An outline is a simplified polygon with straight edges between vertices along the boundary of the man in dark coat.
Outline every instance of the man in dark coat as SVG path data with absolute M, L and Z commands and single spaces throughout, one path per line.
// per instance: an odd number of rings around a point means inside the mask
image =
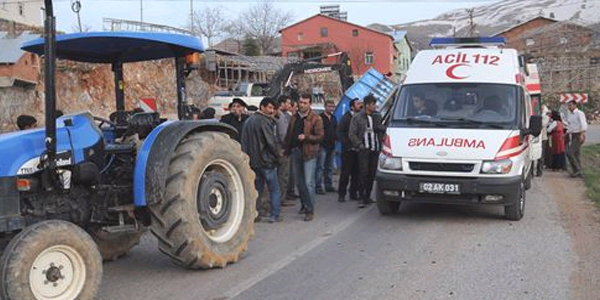
M 350 198 L 353 200 L 359 200 L 358 189 L 359 184 L 358 175 L 358 150 L 353 148 L 348 135 L 350 123 L 353 116 L 354 115 L 362 110 L 362 102 L 357 98 L 350 101 L 350 110 L 344 114 L 338 126 L 337 133 L 342 145 L 342 162 L 341 171 L 338 189 L 338 202 L 345 202 L 345 196 L 347 191 L 349 180 L 350 182 Z
M 362 208 L 371 203 L 370 196 L 377 168 L 379 152 L 381 151 L 381 145 L 386 129 L 382 122 L 382 116 L 376 112 L 377 108 L 377 99 L 372 95 L 368 95 L 363 100 L 364 106 L 364 110 L 354 115 L 351 121 L 349 131 L 349 137 L 353 148 L 358 150 L 359 181 L 360 193 L 362 199 L 359 203 L 359 208 Z
M 276 100 L 266 97 L 260 102 L 260 110 L 248 118 L 242 129 L 241 141 L 242 149 L 250 157 L 250 166 L 256 175 L 255 185 L 259 195 L 260 200 L 266 182 L 269 192 L 271 205 L 268 222 L 271 223 L 281 221 L 280 210 L 280 192 L 277 171 L 279 160 L 280 151 L 275 122 L 272 116 L 277 106 Z M 256 201 L 257 211 L 260 206 L 260 201 Z
M 235 138 L 240 143 L 240 138 L 243 126 L 246 120 L 248 119 L 248 115 L 244 112 L 247 105 L 242 99 L 238 98 L 234 98 L 228 106 L 230 113 L 222 116 L 220 120 L 222 122 L 228 124 L 232 126 L 237 130 L 238 134 Z

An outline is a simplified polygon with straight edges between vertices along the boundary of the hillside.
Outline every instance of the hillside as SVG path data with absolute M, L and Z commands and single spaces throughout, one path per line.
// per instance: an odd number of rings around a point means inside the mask
M 590 0 L 505 0 L 489 5 L 453 10 L 431 19 L 402 24 L 388 24 L 389 26 L 381 24 L 372 24 L 368 27 L 383 31 L 389 31 L 394 29 L 407 30 L 409 39 L 413 42 L 416 49 L 426 48 L 431 37 L 438 36 L 467 36 L 469 32 L 469 14 L 466 9 L 474 9 L 473 13 L 475 28 L 475 34 L 481 36 L 492 35 L 501 31 L 538 16 L 542 16 L 555 19 L 560 21 L 567 20 L 585 25 L 590 25 L 598 21 L 600 14 L 600 1 Z
M 59 61 L 57 65 L 56 82 L 57 108 L 66 113 L 88 111 L 97 116 L 106 117 L 115 110 L 114 77 L 109 65 L 101 65 L 95 64 Z M 141 98 L 152 98 L 156 99 L 162 114 L 176 114 L 176 93 L 175 70 L 173 60 L 159 60 L 147 62 L 132 63 L 124 65 L 125 93 L 125 103 L 128 110 L 136 108 Z M 23 114 L 29 114 L 36 117 L 40 126 L 44 125 L 44 95 L 43 74 L 39 73 L 38 86 L 34 89 L 26 89 L 18 87 L 5 89 L 0 96 L 0 132 L 16 130 L 15 122 L 18 115 Z M 188 101 L 202 107 L 206 106 L 206 102 L 210 95 L 210 86 L 202 81 L 198 73 L 194 70 L 186 80 Z

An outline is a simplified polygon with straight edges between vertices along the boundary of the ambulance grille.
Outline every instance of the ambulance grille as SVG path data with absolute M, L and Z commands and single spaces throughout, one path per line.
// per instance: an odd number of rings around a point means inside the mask
M 422 171 L 445 172 L 459 172 L 468 173 L 472 172 L 474 168 L 474 164 L 449 163 L 437 163 L 415 162 L 409 162 L 409 166 L 411 170 L 418 171 Z

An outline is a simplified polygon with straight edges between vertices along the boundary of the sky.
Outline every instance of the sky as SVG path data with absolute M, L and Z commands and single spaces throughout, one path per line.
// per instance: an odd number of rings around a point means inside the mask
M 342 11 L 348 11 L 348 21 L 354 23 L 365 26 L 372 23 L 378 23 L 390 25 L 403 23 L 432 18 L 451 10 L 492 4 L 501 0 L 473 0 L 469 1 L 451 0 L 442 1 L 418 0 L 373 1 L 361 0 L 351 0 L 327 2 L 314 0 L 274 0 L 274 5 L 281 10 L 291 12 L 294 17 L 292 24 L 318 13 L 320 5 L 339 4 Z M 234 18 L 241 12 L 257 2 L 244 0 L 148 0 L 80 0 L 81 4 L 80 16 L 84 27 L 91 27 L 91 31 L 101 31 L 103 17 L 140 21 L 142 17 L 144 22 L 154 23 L 176 27 L 186 27 L 189 23 L 190 4 L 197 11 L 207 6 L 220 6 L 229 18 Z M 66 32 L 73 32 L 77 22 L 77 15 L 71 9 L 71 0 L 54 1 L 54 8 L 57 19 L 57 29 Z M 142 12 L 140 16 L 140 6 Z

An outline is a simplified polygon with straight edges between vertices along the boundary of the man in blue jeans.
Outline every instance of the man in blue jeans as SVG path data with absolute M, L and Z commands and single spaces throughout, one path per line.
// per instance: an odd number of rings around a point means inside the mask
M 337 191 L 333 188 L 332 175 L 334 150 L 336 141 L 337 121 L 336 117 L 332 114 L 335 108 L 335 104 L 333 100 L 326 100 L 324 105 L 325 111 L 319 115 L 323 119 L 324 132 L 324 136 L 317 158 L 316 185 L 316 194 L 325 194 L 325 192 L 333 192 Z M 324 184 L 325 189 L 322 188 Z
M 280 210 L 280 191 L 277 170 L 280 151 L 278 139 L 276 133 L 276 126 L 273 117 L 277 104 L 275 100 L 266 96 L 260 103 L 260 109 L 246 120 L 242 130 L 241 143 L 243 151 L 250 157 L 250 166 L 256 174 L 255 185 L 259 195 L 256 205 L 258 210 L 265 182 L 269 190 L 270 202 L 270 212 L 267 222 L 272 223 L 281 221 Z M 260 217 L 256 219 L 259 221 Z
M 300 95 L 298 103 L 298 112 L 293 115 L 290 121 L 284 144 L 285 154 L 290 155 L 291 165 L 294 174 L 302 205 L 300 213 L 305 215 L 304 221 L 312 221 L 314 217 L 316 156 L 319 151 L 320 145 L 324 135 L 322 119 L 311 110 L 312 99 L 310 94 L 304 93 Z

